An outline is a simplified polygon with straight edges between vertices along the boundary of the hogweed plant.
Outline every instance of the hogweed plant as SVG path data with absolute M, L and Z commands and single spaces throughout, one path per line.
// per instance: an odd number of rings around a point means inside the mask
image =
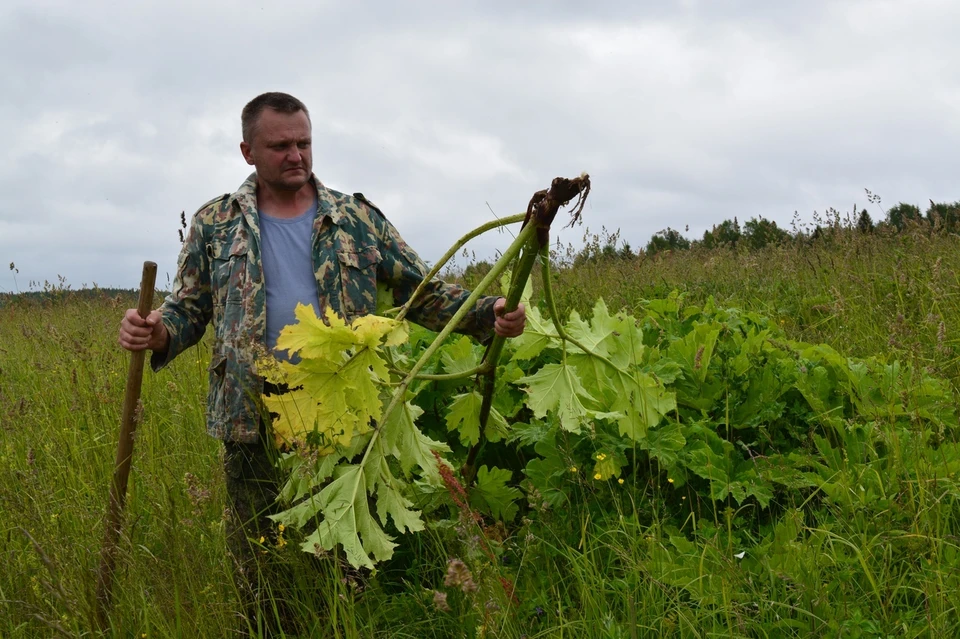
M 390 559 L 396 545 L 385 530 L 389 519 L 400 533 L 423 530 L 423 522 L 410 499 L 414 474 L 427 485 L 437 487 L 441 482 L 433 453 L 451 451 L 448 446 L 423 434 L 415 422 L 423 411 L 411 403 L 410 387 L 477 300 L 492 286 L 508 267 L 512 267 L 512 279 L 506 302 L 507 312 L 517 308 L 538 254 L 548 243 L 549 229 L 559 209 L 577 197 L 573 215 L 578 217 L 591 186 L 586 173 L 575 179 L 556 178 L 548 189 L 535 193 L 528 206 L 520 233 L 446 326 L 406 372 L 391 373 L 406 357 L 396 349 L 407 339 L 405 315 L 425 285 L 468 240 L 487 230 L 520 221 L 519 215 L 476 229 L 450 249 L 394 318 L 375 316 L 359 317 L 349 325 L 330 311 L 322 322 L 305 305 L 296 308 L 297 324 L 282 330 L 277 347 L 300 359 L 298 363 L 260 361 L 266 379 L 298 390 L 265 401 L 268 410 L 279 415 L 275 428 L 276 436 L 292 446 L 313 446 L 322 455 L 311 469 L 302 468 L 303 455 L 287 454 L 281 464 L 291 477 L 282 490 L 282 498 L 297 504 L 274 516 L 277 521 L 301 529 L 311 526 L 313 531 L 302 544 L 305 551 L 312 552 L 318 547 L 331 551 L 339 543 L 352 566 L 373 568 L 375 562 Z M 495 383 L 504 337 L 494 337 L 481 364 L 446 377 L 448 381 L 478 376 L 482 386 L 481 396 L 470 395 L 467 401 L 480 399 L 475 446 L 480 444 L 489 419 L 502 427 L 503 419 L 492 407 Z M 470 484 L 476 476 L 479 492 L 488 494 L 495 507 L 507 508 L 502 496 L 510 494 L 503 475 L 483 468 L 477 474 L 472 465 L 479 449 L 473 448 L 467 458 L 464 474 Z M 376 516 L 371 512 L 368 498 L 375 500 Z

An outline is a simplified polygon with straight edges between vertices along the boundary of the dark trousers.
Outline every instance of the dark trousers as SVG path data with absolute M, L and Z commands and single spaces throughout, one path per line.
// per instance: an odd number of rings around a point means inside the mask
M 273 462 L 274 451 L 270 440 L 262 434 L 258 443 L 224 442 L 224 465 L 229 516 L 226 523 L 227 546 L 234 565 L 235 579 L 250 626 L 268 631 L 286 623 L 289 616 L 282 590 L 288 582 L 282 560 L 273 550 L 277 541 L 277 525 L 268 517 L 278 511 L 276 500 L 279 489 L 278 475 Z

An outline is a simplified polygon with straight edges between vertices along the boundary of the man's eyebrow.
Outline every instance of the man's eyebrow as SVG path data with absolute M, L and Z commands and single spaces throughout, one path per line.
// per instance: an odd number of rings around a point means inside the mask
M 312 142 L 312 136 L 306 136 L 298 138 L 290 137 L 278 138 L 270 140 L 266 143 L 270 146 L 278 145 L 285 146 L 296 143 L 308 142 Z

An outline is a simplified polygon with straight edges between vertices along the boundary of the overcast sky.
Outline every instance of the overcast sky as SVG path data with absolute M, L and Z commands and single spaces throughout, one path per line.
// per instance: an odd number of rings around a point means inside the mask
M 561 243 L 579 243 L 585 228 L 615 230 L 636 249 L 668 225 L 693 239 L 724 219 L 764 216 L 788 227 L 795 211 L 808 222 L 816 211 L 866 206 L 876 220 L 884 214 L 866 201 L 865 187 L 881 196 L 883 205 L 960 200 L 960 1 L 946 0 L 769 2 L 744 0 L 463 2 L 338 2 L 315 0 L 246 3 L 226 0 L 139 2 L 6 0 L 0 6 L 0 230 L 0 290 L 29 290 L 29 283 L 66 277 L 67 284 L 136 287 L 144 259 L 159 263 L 158 286 L 165 287 L 175 268 L 181 210 L 190 216 L 204 201 L 237 188 L 250 172 L 239 151 L 241 108 L 251 97 L 271 89 L 293 93 L 310 107 L 313 123 L 315 172 L 330 188 L 363 193 L 378 205 L 426 261 L 436 260 L 461 234 L 497 215 L 522 212 L 533 191 L 546 187 L 553 177 L 590 172 L 594 186 L 580 229 L 556 229 Z M 469 245 L 481 258 L 507 246 L 509 237 L 495 234 Z

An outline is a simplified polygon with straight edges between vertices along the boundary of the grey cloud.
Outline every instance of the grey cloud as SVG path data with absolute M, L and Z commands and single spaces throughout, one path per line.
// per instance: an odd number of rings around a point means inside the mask
M 142 259 L 157 259 L 162 273 L 174 270 L 180 210 L 190 215 L 204 200 L 238 187 L 249 171 L 238 152 L 240 108 L 262 90 L 287 90 L 304 99 L 314 116 L 315 172 L 334 189 L 363 192 L 379 204 L 426 260 L 436 259 L 458 236 L 491 217 L 487 202 L 500 216 L 516 212 L 554 176 L 590 171 L 595 185 L 583 224 L 616 230 L 636 248 L 659 229 L 689 227 L 691 237 L 728 217 L 766 216 L 787 225 L 795 211 L 808 218 L 814 209 L 865 205 L 864 186 L 882 194 L 885 203 L 957 198 L 951 167 L 960 132 L 960 71 L 956 67 L 960 5 L 929 0 L 909 4 L 862 2 L 759 3 L 742 1 L 461 3 L 293 2 L 275 6 L 171 1 L 144 3 L 17 3 L 0 11 L 0 92 L 0 128 L 9 151 L 0 161 L 0 259 L 17 261 L 23 276 L 134 287 Z M 494 236 L 470 245 L 483 257 L 505 246 L 509 238 Z M 583 229 L 557 230 L 561 241 L 578 241 Z

